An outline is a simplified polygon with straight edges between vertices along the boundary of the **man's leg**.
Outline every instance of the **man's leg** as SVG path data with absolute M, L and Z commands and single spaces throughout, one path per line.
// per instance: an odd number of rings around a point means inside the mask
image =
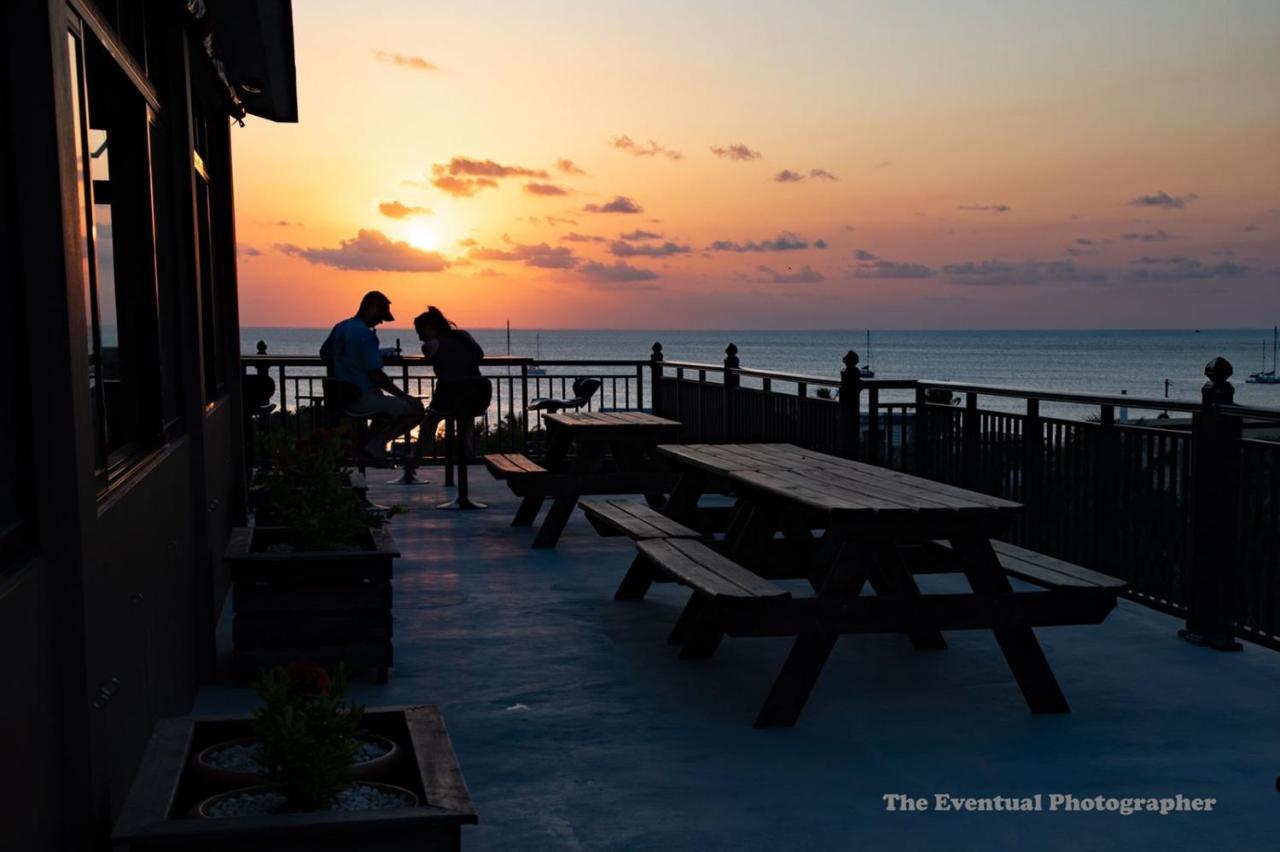
M 363 449 L 365 453 L 374 457 L 382 457 L 386 455 L 385 446 L 399 436 L 409 432 L 422 421 L 424 414 L 423 408 L 420 402 L 384 394 L 370 392 L 362 396 L 352 407 L 352 412 L 387 414 L 391 419 L 387 424 L 371 434 Z

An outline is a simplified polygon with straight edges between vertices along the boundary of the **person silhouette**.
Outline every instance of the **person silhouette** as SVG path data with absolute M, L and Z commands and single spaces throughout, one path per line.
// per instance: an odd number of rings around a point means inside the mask
M 427 311 L 414 318 L 414 327 L 422 343 L 423 356 L 432 366 L 437 380 L 419 435 L 419 456 L 423 456 L 421 443 L 434 434 L 440 422 L 447 418 L 455 418 L 458 424 L 458 437 L 466 457 L 472 453 L 472 432 L 474 418 L 487 412 L 491 400 L 492 390 L 489 380 L 481 376 L 480 365 L 484 357 L 483 349 L 468 332 L 457 328 L 436 306 L 430 306 Z

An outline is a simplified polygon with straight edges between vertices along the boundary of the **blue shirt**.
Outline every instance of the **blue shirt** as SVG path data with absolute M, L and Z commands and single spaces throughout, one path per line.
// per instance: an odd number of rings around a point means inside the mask
M 319 352 L 336 379 L 350 383 L 364 392 L 376 388 L 368 375 L 369 371 L 381 370 L 383 365 L 376 332 L 356 316 L 336 324 Z

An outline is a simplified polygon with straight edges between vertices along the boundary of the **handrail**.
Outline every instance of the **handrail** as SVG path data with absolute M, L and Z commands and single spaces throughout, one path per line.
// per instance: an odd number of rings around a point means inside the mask
M 317 355 L 252 355 L 241 355 L 241 362 L 246 365 L 323 367 L 325 362 Z M 519 366 L 545 362 L 536 362 L 535 359 L 524 356 L 485 356 L 481 362 L 481 366 Z M 402 355 L 384 358 L 384 366 L 430 366 L 430 362 L 424 356 Z
M 979 395 L 1028 398 L 1037 400 L 1070 404 L 1115 406 L 1149 410 L 1175 410 L 1189 412 L 1199 411 L 1203 405 L 1199 402 L 1139 397 L 1124 395 L 1086 394 L 1066 392 L 1040 391 L 1029 389 L 945 381 L 917 380 L 920 387 L 949 390 L 960 393 L 974 393 Z

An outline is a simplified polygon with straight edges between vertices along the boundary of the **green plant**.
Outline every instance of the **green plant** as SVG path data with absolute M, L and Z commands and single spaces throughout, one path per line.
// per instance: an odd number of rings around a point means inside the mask
M 322 667 L 307 660 L 299 660 L 287 666 L 279 666 L 263 673 L 253 685 L 264 704 L 254 712 L 255 731 L 262 744 L 261 760 L 287 800 L 289 809 L 296 811 L 318 810 L 330 805 L 338 793 L 352 782 L 352 768 L 358 748 L 354 735 L 363 714 L 363 707 L 345 701 L 347 674 L 345 666 L 339 665 L 332 676 Z
M 260 469 L 255 484 L 261 487 L 273 523 L 289 528 L 291 544 L 299 550 L 313 551 L 341 549 L 357 543 L 361 535 L 368 527 L 381 525 L 382 519 L 371 513 L 350 485 L 346 464 L 350 454 L 346 435 L 338 430 L 319 430 L 299 439 L 288 433 L 274 435 L 267 444 L 266 465 Z

